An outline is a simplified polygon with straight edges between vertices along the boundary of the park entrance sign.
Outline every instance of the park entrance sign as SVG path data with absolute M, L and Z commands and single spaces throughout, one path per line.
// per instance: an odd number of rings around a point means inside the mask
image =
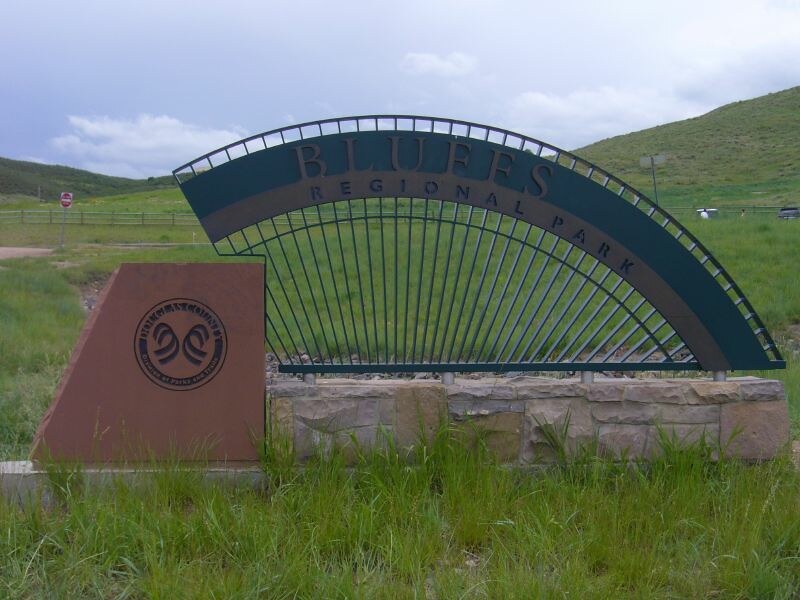
M 595 440 L 618 456 L 652 456 L 662 431 L 685 440 L 706 439 L 725 448 L 738 434 L 734 455 L 760 460 L 774 456 L 788 439 L 787 407 L 780 382 L 749 379 L 728 382 L 592 379 L 595 371 L 713 371 L 719 380 L 730 370 L 782 368 L 784 361 L 752 306 L 716 259 L 677 221 L 630 186 L 568 152 L 512 132 L 453 120 L 395 116 L 375 116 L 319 121 L 253 136 L 209 154 L 174 171 L 182 189 L 219 254 L 250 258 L 235 264 L 123 264 L 110 281 L 89 318 L 34 441 L 32 457 L 91 462 L 137 462 L 146 458 L 256 462 L 265 431 L 286 430 L 299 458 L 352 439 L 369 444 L 382 431 L 392 431 L 399 448 L 439 429 L 442 417 L 454 423 L 475 419 L 504 460 L 527 462 L 541 457 L 545 422 L 566 428 L 571 449 Z M 312 373 L 367 373 L 440 372 L 441 381 L 312 380 Z M 453 372 L 581 371 L 581 382 L 521 377 L 455 380 Z M 265 411 L 265 348 L 282 372 L 310 376 L 270 381 L 268 428 Z
M 506 130 L 454 120 L 411 116 L 364 116 L 313 122 L 252 136 L 194 160 L 174 172 L 182 190 L 220 255 L 264 256 L 266 344 L 286 373 L 310 372 L 708 370 L 772 369 L 785 366 L 775 345 L 755 311 L 719 262 L 674 218 L 635 189 L 596 166 L 551 145 Z

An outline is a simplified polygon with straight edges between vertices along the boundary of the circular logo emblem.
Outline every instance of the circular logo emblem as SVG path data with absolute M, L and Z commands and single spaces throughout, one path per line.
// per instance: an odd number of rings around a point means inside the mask
M 208 383 L 221 369 L 227 352 L 227 337 L 222 321 L 211 308 L 199 301 L 185 298 L 175 298 L 161 302 L 147 311 L 137 326 L 134 348 L 138 364 L 150 380 L 161 387 L 171 390 L 192 390 Z

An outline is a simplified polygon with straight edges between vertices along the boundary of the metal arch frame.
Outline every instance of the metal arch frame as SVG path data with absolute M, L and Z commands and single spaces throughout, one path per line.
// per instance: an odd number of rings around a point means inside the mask
M 252 153 L 333 135 L 364 132 L 423 132 L 450 136 L 457 135 L 467 140 L 476 140 L 518 151 L 528 151 L 539 159 L 567 170 L 614 194 L 639 211 L 673 237 L 707 273 L 736 307 L 769 360 L 754 367 L 739 367 L 735 365 L 730 368 L 782 368 L 784 364 L 777 347 L 750 303 L 723 267 L 693 235 L 679 224 L 675 219 L 637 190 L 593 164 L 569 152 L 536 139 L 500 128 L 453 119 L 407 115 L 365 115 L 361 116 L 320 120 L 272 130 L 246 138 L 208 153 L 176 169 L 173 173 L 185 194 L 187 181 Z M 547 363 L 541 370 L 557 370 L 556 365 Z M 625 368 L 629 370 L 632 365 L 626 363 Z M 580 364 L 581 370 L 589 365 Z

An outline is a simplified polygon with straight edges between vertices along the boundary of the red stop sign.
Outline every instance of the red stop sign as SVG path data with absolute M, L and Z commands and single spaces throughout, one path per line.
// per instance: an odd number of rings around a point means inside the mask
M 68 208 L 72 205 L 73 199 L 73 194 L 69 192 L 62 192 L 60 196 L 60 202 L 63 208 Z

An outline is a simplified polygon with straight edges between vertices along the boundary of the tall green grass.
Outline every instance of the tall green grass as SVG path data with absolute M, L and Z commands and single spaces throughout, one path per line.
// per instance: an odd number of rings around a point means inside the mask
M 341 452 L 321 455 L 300 469 L 269 458 L 264 467 L 273 475 L 262 490 L 207 485 L 199 473 L 175 467 L 98 489 L 81 485 L 81 475 L 55 477 L 57 506 L 49 508 L 36 501 L 22 508 L 0 501 L 0 554 L 6 558 L 0 569 L 0 594 L 9 598 L 47 597 L 250 598 L 524 598 L 574 596 L 584 598 L 662 598 L 717 597 L 792 598 L 800 585 L 800 477 L 786 459 L 749 467 L 727 459 L 711 464 L 702 445 L 680 449 L 666 444 L 664 456 L 649 465 L 624 465 L 593 458 L 533 475 L 500 467 L 482 445 L 468 450 L 446 429 L 442 429 L 431 444 L 421 445 L 410 460 L 389 443 L 383 450 L 361 453 L 357 466 L 347 469 Z

